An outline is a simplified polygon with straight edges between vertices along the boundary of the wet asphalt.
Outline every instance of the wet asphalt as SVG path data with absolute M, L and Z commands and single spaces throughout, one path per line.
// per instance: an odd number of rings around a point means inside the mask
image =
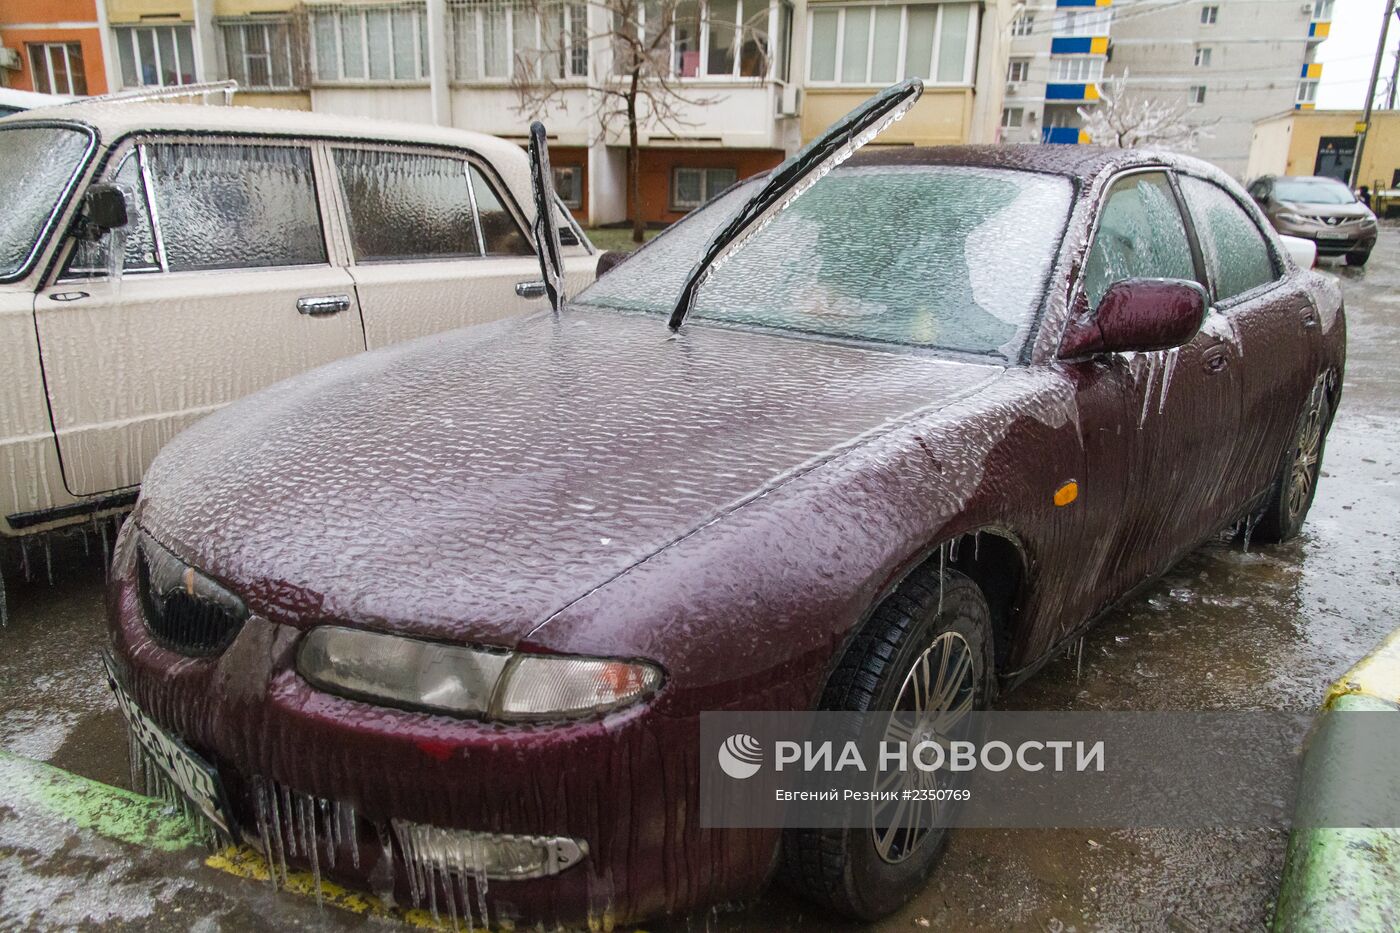
M 1343 400 L 1328 442 L 1319 492 L 1302 537 L 1284 546 L 1249 548 L 1225 536 L 1202 547 L 1129 604 L 1109 616 L 1086 637 L 1080 658 L 1058 658 L 1001 703 L 1002 708 L 1043 710 L 1312 709 L 1328 685 L 1400 623 L 1400 482 L 1400 226 L 1388 224 L 1365 271 L 1326 262 L 1323 269 L 1343 279 L 1349 326 L 1349 353 Z M 907 908 L 872 929 L 1037 930 L 1162 929 L 1179 931 L 1264 928 L 1271 916 L 1287 838 L 1281 831 L 963 830 L 955 832 L 937 874 Z M 202 852 L 162 853 L 82 832 L 12 789 L 0 785 L 0 928 L 224 929 L 355 928 L 388 924 L 331 908 L 205 867 Z M 51 551 L 30 547 L 27 583 L 13 554 L 6 563 L 9 625 L 0 629 L 0 748 L 107 784 L 129 787 L 124 730 L 101 676 L 102 544 L 94 537 L 64 542 Z M 832 929 L 833 918 L 776 890 L 762 900 L 646 925 L 652 931 Z

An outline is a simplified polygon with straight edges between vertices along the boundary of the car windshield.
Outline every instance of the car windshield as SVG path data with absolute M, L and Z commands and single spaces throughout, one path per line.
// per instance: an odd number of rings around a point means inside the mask
M 1336 180 L 1328 178 L 1277 178 L 1274 184 L 1274 195 L 1277 200 L 1328 205 L 1341 205 L 1353 203 L 1356 199 L 1346 185 Z
M 38 240 L 55 211 L 66 188 L 82 167 L 91 138 L 82 131 L 62 127 L 22 126 L 0 127 L 0 165 L 7 166 L 4 195 L 0 197 L 0 278 L 13 276 L 25 267 L 38 244 Z
M 1028 333 L 1060 241 L 1073 193 L 1067 179 L 1034 173 L 966 167 L 863 166 L 840 169 L 820 181 L 713 274 L 701 288 L 688 320 L 698 319 L 913 346 L 1013 356 Z M 665 314 L 672 312 L 684 280 L 714 230 L 757 190 L 751 181 L 736 188 L 687 219 L 577 297 L 582 304 Z

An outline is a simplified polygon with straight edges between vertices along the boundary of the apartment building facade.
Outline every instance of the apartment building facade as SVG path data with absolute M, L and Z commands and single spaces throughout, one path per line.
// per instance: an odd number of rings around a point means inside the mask
M 611 31 L 618 0 L 88 0 L 101 6 L 111 89 L 174 85 L 229 78 L 239 81 L 235 103 L 452 125 L 523 141 L 531 109 L 522 106 L 521 70 L 552 88 L 546 114 L 558 190 L 582 221 L 597 225 L 627 218 L 626 123 L 598 121 L 600 88 L 616 80 Z M 672 222 L 733 181 L 773 166 L 876 89 L 917 74 L 927 86 L 919 105 L 879 140 L 883 144 L 934 144 L 992 141 L 998 136 L 1013 0 L 642 0 L 642 20 L 664 2 L 675 4 L 668 44 L 677 113 L 671 119 L 642 121 L 640 185 L 644 217 L 650 222 Z M 60 0 L 11 0 L 11 6 L 35 6 Z
M 1123 7 L 1114 29 L 1107 75 L 1124 75 L 1129 92 L 1184 103 L 1189 107 L 1189 120 L 1206 130 L 1194 153 L 1242 179 L 1246 176 L 1255 123 L 1265 117 L 1290 109 L 1312 109 L 1323 65 L 1314 61 L 1318 45 L 1328 36 L 1334 0 L 1176 0 L 1139 0 L 1130 7 Z
M 1011 27 L 1004 107 L 1001 118 L 999 139 L 1006 142 L 1089 143 L 1078 108 L 1094 106 L 1099 99 L 1098 86 L 1107 63 L 1115 11 L 1111 0 L 1030 0 L 1014 20 Z
M 103 0 L 9 0 L 0 4 L 0 85 L 47 94 L 82 96 L 105 93 L 115 86 L 106 68 L 111 56 L 105 49 L 111 37 L 105 20 L 106 8 Z

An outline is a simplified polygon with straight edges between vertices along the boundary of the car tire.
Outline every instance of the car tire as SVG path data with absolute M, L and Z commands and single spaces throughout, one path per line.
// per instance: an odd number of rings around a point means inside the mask
M 1347 252 L 1344 259 L 1346 266 L 1364 267 L 1369 259 L 1371 250 Z
M 967 682 L 954 691 L 953 708 L 985 709 L 992 694 L 994 665 L 991 613 L 983 593 L 971 579 L 957 571 L 932 568 L 916 570 L 876 611 L 846 648 L 839 663 L 830 676 L 821 701 L 821 710 L 877 711 L 895 709 L 907 680 L 924 657 L 936 666 L 942 656 L 968 658 Z M 854 920 L 871 921 L 899 909 L 923 888 L 947 845 L 949 830 L 932 828 L 919 837 L 917 829 L 902 829 L 907 852 L 895 852 L 895 842 L 886 837 L 884 855 L 878 847 L 873 810 L 870 823 L 843 829 L 795 829 L 784 832 L 780 866 L 781 879 L 797 893 Z
M 1265 543 L 1280 543 L 1291 539 L 1299 533 L 1315 496 L 1331 414 L 1330 404 L 1324 384 L 1320 380 L 1314 387 L 1304 411 L 1299 420 L 1279 468 L 1268 500 L 1251 533 L 1252 539 Z

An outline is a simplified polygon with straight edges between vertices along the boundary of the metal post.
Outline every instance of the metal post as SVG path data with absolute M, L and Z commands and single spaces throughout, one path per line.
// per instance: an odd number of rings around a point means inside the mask
M 1358 185 L 1366 141 L 1369 134 L 1374 99 L 1385 49 L 1390 19 L 1395 10 L 1396 0 L 1387 0 L 1386 7 L 1376 51 L 1361 124 L 1363 128 L 1359 134 L 1352 168 L 1349 177 L 1349 186 L 1354 190 Z
M 1400 81 L 1400 48 L 1397 48 L 1395 55 L 1395 63 L 1392 72 L 1388 93 L 1387 109 L 1392 110 L 1396 109 L 1397 89 L 1397 81 Z

